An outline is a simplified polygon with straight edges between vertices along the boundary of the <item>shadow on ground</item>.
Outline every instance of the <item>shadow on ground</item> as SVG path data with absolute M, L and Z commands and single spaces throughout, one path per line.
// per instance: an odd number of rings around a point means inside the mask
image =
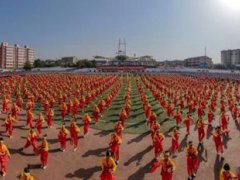
M 141 134 L 138 136 L 134 138 L 127 142 L 127 144 L 130 144 L 135 142 L 136 143 L 140 142 L 143 138 L 150 134 L 150 132 L 146 132 L 146 133 Z
M 144 166 L 142 166 L 133 174 L 129 176 L 128 180 L 137 180 L 144 179 L 145 175 L 145 174 L 150 173 L 150 170 L 154 161 L 153 159 L 152 161 L 151 161 Z
M 83 157 L 94 156 L 99 156 L 99 157 L 103 156 L 106 151 L 108 148 L 98 148 L 100 149 L 89 150 L 85 153 L 81 156 Z
M 81 178 L 83 180 L 87 180 L 91 179 L 91 178 L 93 175 L 94 174 L 97 172 L 101 171 L 101 167 L 99 166 L 94 166 L 96 167 L 92 167 L 87 169 L 81 168 L 77 170 L 73 173 L 69 173 L 66 175 L 64 176 L 67 178 Z
M 214 178 L 215 180 L 219 180 L 219 176 L 221 168 L 223 167 L 224 159 L 219 156 L 221 155 L 217 155 L 215 160 L 214 167 Z
M 149 146 L 142 151 L 136 154 L 132 157 L 126 162 L 125 161 L 124 166 L 128 166 L 129 165 L 135 161 L 136 161 L 136 165 L 139 166 L 141 161 L 142 160 L 144 155 L 153 149 L 151 148 L 153 147 Z

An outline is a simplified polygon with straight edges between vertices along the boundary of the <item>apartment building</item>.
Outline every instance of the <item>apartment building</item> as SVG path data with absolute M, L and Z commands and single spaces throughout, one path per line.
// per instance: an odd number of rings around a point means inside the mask
M 7 43 L 3 42 L 0 46 L 0 68 L 3 69 L 16 69 L 23 68 L 24 65 L 26 61 L 29 61 L 32 65 L 33 63 L 35 58 L 35 54 L 34 50 L 28 47 L 29 46 L 24 46 L 22 47 L 16 44 L 12 46 Z
M 233 50 L 225 50 L 221 51 L 221 61 L 223 65 L 227 66 L 236 65 L 240 65 L 240 49 L 235 49 Z

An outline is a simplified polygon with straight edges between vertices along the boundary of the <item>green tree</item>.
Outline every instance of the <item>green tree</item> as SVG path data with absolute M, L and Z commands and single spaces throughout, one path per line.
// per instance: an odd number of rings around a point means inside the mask
M 24 65 L 23 69 L 24 69 L 28 71 L 30 71 L 32 68 L 32 66 L 29 60 L 27 60 Z
M 93 61 L 87 59 L 83 59 L 78 61 L 74 64 L 74 67 L 81 68 L 87 68 L 96 67 L 96 63 L 95 60 L 91 60 Z
M 76 62 L 75 67 L 80 68 L 82 68 L 84 65 L 82 60 L 80 60 Z
M 226 67 L 222 64 L 213 64 L 213 69 L 226 69 Z
M 60 59 L 59 59 L 55 61 L 55 65 L 57 66 L 61 66 L 62 64 Z
M 38 67 L 44 67 L 45 65 L 44 61 L 43 61 L 40 59 L 36 59 L 33 64 L 33 67 L 37 68 Z
M 97 61 L 93 60 L 90 62 L 92 63 L 92 67 L 96 67 L 96 62 Z
M 120 61 L 124 61 L 128 59 L 128 57 L 124 55 L 119 55 L 115 57 L 116 59 Z
M 86 59 L 83 60 L 84 67 L 90 68 L 91 66 L 91 62 Z

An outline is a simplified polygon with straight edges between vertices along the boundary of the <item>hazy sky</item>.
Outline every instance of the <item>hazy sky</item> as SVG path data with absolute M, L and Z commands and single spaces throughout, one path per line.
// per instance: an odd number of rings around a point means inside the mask
M 240 48 L 240 0 L 0 0 L 0 40 L 12 44 L 17 43 L 21 45 L 27 44 L 35 49 L 39 58 L 58 58 L 64 56 L 73 55 L 84 58 L 88 58 L 96 55 L 115 56 L 119 37 L 127 39 L 127 52 L 131 57 L 135 52 L 137 56 L 144 55 L 153 55 L 157 60 L 174 59 L 182 59 L 193 56 L 204 55 L 204 47 L 207 46 L 207 55 L 213 58 L 214 62 L 220 62 L 220 51 L 224 49 Z

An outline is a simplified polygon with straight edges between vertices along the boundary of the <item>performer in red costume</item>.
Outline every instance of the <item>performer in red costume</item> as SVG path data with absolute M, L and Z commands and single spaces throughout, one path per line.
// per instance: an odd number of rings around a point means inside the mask
M 209 109 L 208 114 L 208 119 L 207 117 L 208 123 L 207 133 L 208 132 L 210 132 L 212 128 L 212 122 L 214 119 L 214 114 L 211 109 Z
M 34 105 L 34 103 L 30 100 L 29 100 L 26 105 L 26 109 L 32 111 L 32 109 Z
M 197 149 L 193 144 L 191 140 L 188 144 L 188 147 L 186 149 L 187 165 L 187 170 L 189 178 L 188 179 L 190 180 L 195 177 L 196 177 L 196 173 L 199 165 L 198 156 L 198 151 Z
M 156 122 L 156 117 L 157 117 L 155 113 L 153 112 L 151 112 L 149 119 L 147 123 L 147 124 L 150 128 L 155 120 Z
M 98 107 L 99 106 L 94 105 L 93 108 L 93 118 L 95 122 L 98 122 L 100 117 L 100 111 Z
M 219 124 L 224 132 L 225 135 L 229 135 L 229 131 L 230 132 L 228 128 L 229 120 L 229 116 L 226 115 L 225 111 L 223 111 L 220 117 L 220 121 Z
M 61 114 L 62 120 L 65 120 L 67 111 L 68 109 L 66 103 L 64 102 L 61 107 Z
M 51 107 L 47 113 L 46 112 L 47 119 L 47 123 L 49 128 L 52 128 L 52 123 L 54 119 L 54 111 Z
M 67 136 L 69 133 L 69 132 L 65 126 L 65 123 L 63 123 L 61 128 L 58 134 L 58 138 L 60 143 L 62 153 L 63 152 L 64 152 L 66 148 Z
M 187 114 L 186 121 L 185 119 L 186 131 L 187 135 L 191 134 L 190 133 L 190 129 L 191 123 L 195 123 L 194 122 L 190 114 Z
M 9 138 L 12 138 L 13 128 L 13 124 L 14 122 L 15 124 L 16 120 L 13 116 L 10 115 L 12 114 L 8 114 L 8 116 L 6 120 L 5 119 L 6 130 L 7 134 L 8 132 Z
M 173 174 L 176 168 L 176 166 L 174 162 L 169 158 L 170 154 L 169 151 L 165 151 L 164 154 L 164 158 L 160 159 L 159 161 L 155 161 L 152 168 L 151 168 L 150 172 L 153 173 L 157 168 L 161 166 L 162 168 L 161 167 L 161 172 L 162 180 L 172 180 Z
M 23 109 L 23 99 L 20 97 L 18 97 L 17 102 L 16 101 L 17 106 L 21 109 Z
M 73 104 L 72 113 L 75 118 L 77 117 L 78 113 L 79 102 L 77 98 L 74 98 Z
M 20 110 L 18 106 L 17 107 L 16 103 L 13 103 L 11 110 L 12 111 L 12 115 L 15 119 L 17 122 L 18 117 L 18 113 Z
M 206 123 L 201 119 L 200 118 L 197 122 L 198 133 L 199 143 L 202 144 L 203 142 L 203 140 L 205 136 L 205 128 L 204 130 L 205 126 L 205 125 L 209 125 Z
M 223 151 L 223 146 L 222 139 L 223 131 L 222 131 L 220 126 L 219 126 L 214 129 L 216 130 L 211 133 L 213 135 L 213 139 L 215 143 L 215 147 L 218 155 L 219 154 L 221 153 L 223 156 L 224 149 Z
M 90 125 L 91 121 L 91 119 L 89 115 L 87 114 L 85 114 L 82 118 L 84 126 L 83 125 L 83 129 L 84 133 L 83 131 L 84 137 L 88 135 Z
M 50 103 L 50 108 L 54 108 L 55 106 L 55 101 L 56 103 L 55 98 L 52 97 L 50 100 L 49 105 Z
M 75 145 L 74 146 L 74 150 L 75 152 L 78 148 L 79 143 L 77 142 L 79 141 L 78 138 L 78 134 L 80 133 L 80 129 L 77 124 L 76 121 L 77 120 L 71 120 L 70 125 L 70 130 L 71 142 L 70 140 L 71 144 Z
M 122 109 L 119 115 L 120 120 L 123 127 L 125 126 L 125 121 L 127 117 L 127 115 L 125 109 Z
M 84 96 L 81 96 L 79 104 L 79 108 L 80 108 L 83 113 L 84 111 L 85 101 L 86 101 Z
M 1 171 L 3 176 L 6 176 L 6 171 L 7 173 L 6 166 L 6 162 L 8 162 L 10 158 L 10 156 L 11 156 L 9 151 L 7 147 L 4 143 L 3 138 L 0 138 L 0 157 Z
M 171 103 L 170 103 L 167 108 L 167 113 L 169 117 L 173 116 L 173 111 L 174 113 L 173 108 Z
M 39 147 L 39 148 L 38 152 L 40 153 L 41 165 L 42 169 L 46 169 L 48 162 L 48 155 L 49 147 L 47 139 L 47 136 L 45 135 L 42 141 L 42 143 Z
M 101 115 L 102 115 L 104 108 L 104 106 L 106 106 L 105 100 L 101 99 L 98 105 L 99 110 Z
M 237 178 L 236 175 L 231 171 L 230 170 L 230 165 L 227 163 L 226 162 L 220 172 L 220 177 L 219 175 L 220 179 L 221 180 L 231 180 L 238 179 L 239 180 L 239 175 Z
M 178 149 L 180 144 L 179 141 L 180 133 L 178 129 L 180 128 L 177 127 L 173 130 L 172 135 L 172 145 L 171 149 L 172 151 L 172 155 L 175 156 L 175 154 Z
M 10 100 L 9 100 L 7 96 L 3 101 L 2 111 L 3 113 L 8 112 L 10 108 L 9 107 Z
M 35 131 L 33 130 L 35 129 L 30 129 L 30 130 L 27 137 L 27 141 L 24 147 L 24 149 L 28 148 L 31 144 L 32 145 L 34 153 L 37 153 L 38 151 L 36 139 L 37 139 L 37 135 Z
M 165 138 L 165 137 L 159 130 L 154 134 L 153 139 L 153 143 L 155 158 L 156 159 L 160 156 L 163 151 L 163 142 Z
M 154 134 L 158 131 L 160 130 L 161 126 L 157 121 L 154 121 L 151 127 L 151 137 L 153 141 Z
M 114 126 L 114 129 L 117 135 L 122 139 L 122 132 L 124 129 L 124 128 L 121 123 L 121 121 L 117 122 Z
M 148 102 L 144 107 L 145 116 L 147 120 L 148 121 L 152 111 L 151 108 L 150 104 Z
M 177 110 L 176 117 L 176 123 L 177 127 L 181 122 L 182 120 L 182 116 L 181 113 L 183 113 L 179 111 L 181 110 Z
M 33 128 L 33 117 L 34 115 L 31 110 L 27 110 L 27 114 L 26 112 L 27 119 L 26 123 L 27 127 L 29 124 L 30 128 Z
M 46 99 L 43 105 L 45 113 L 46 112 L 48 112 L 49 108 L 49 103 L 47 99 Z
M 109 144 L 109 148 L 110 148 L 113 154 L 115 160 L 118 165 L 119 161 L 119 154 L 120 146 L 122 142 L 121 138 L 115 133 L 113 134 L 111 134 L 111 139 Z
M 130 99 L 129 101 L 127 101 L 124 108 L 127 115 L 127 117 L 129 117 L 131 105 L 130 103 Z
M 112 155 L 111 151 L 108 150 L 106 153 L 106 155 L 102 160 L 102 172 L 100 176 L 101 180 L 115 180 L 114 176 L 113 175 L 113 174 L 116 170 L 117 167 L 115 162 L 113 158 L 112 159 Z
M 36 121 L 35 127 L 37 130 L 39 135 L 41 135 L 42 131 L 41 133 L 42 127 L 45 121 L 42 113 L 41 112 L 38 116 L 37 120 Z

